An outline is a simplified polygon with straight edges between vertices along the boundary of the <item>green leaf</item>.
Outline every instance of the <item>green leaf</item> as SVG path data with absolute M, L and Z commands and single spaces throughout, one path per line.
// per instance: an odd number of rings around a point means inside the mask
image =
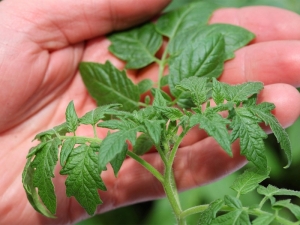
M 167 106 L 167 102 L 165 98 L 163 96 L 160 90 L 155 88 L 156 89 L 152 89 L 152 92 L 154 96 L 153 106 L 160 106 L 164 107 Z
M 210 25 L 197 26 L 192 27 L 182 32 L 172 40 L 171 40 L 170 44 L 169 51 L 171 55 L 177 54 L 187 47 L 188 43 L 196 43 L 206 38 L 218 34 L 220 34 L 224 37 L 225 47 L 224 61 L 230 59 L 234 57 L 234 51 L 248 44 L 252 40 L 255 38 L 254 34 L 245 29 L 241 27 L 228 24 L 214 24 Z
M 169 84 L 171 93 L 176 97 L 180 97 L 178 96 L 183 92 L 175 88 L 184 78 L 188 78 L 193 76 L 200 77 L 219 77 L 223 71 L 224 53 L 224 40 L 222 35 L 217 35 L 210 37 L 203 40 L 202 41 L 189 44 L 179 55 L 173 57 L 169 64 L 170 73 L 169 78 Z
M 36 189 L 33 183 L 33 175 L 35 170 L 34 170 L 30 164 L 31 164 L 31 158 L 28 158 L 22 174 L 22 180 L 23 186 L 25 190 L 27 198 L 30 203 L 34 209 L 43 215 L 50 218 L 57 218 L 51 213 L 50 213 L 43 203 L 41 201 L 39 197 Z
M 271 215 L 259 215 L 252 223 L 252 225 L 268 225 L 272 223 L 275 218 L 275 215 L 269 214 Z
M 161 88 L 162 87 L 168 85 L 168 81 L 169 77 L 168 79 L 169 75 L 166 75 L 162 77 L 160 81 Z
M 156 24 L 156 28 L 158 32 L 167 37 L 171 38 L 175 36 L 179 33 L 191 27 L 207 24 L 211 15 L 212 15 L 213 11 L 217 8 L 216 5 L 204 2 L 200 2 L 198 3 L 190 4 L 177 10 L 172 11 L 161 16 L 158 20 Z
M 203 129 L 218 142 L 223 149 L 231 156 L 232 156 L 231 145 L 230 136 L 227 129 L 227 125 L 231 122 L 220 115 L 216 113 L 210 114 L 198 114 L 198 113 L 193 115 L 190 119 L 190 126 L 192 127 L 196 125 L 196 124 L 200 124 L 199 128 Z
M 166 107 L 154 106 L 155 109 L 161 113 L 167 118 L 172 121 L 179 119 L 185 115 L 177 108 L 171 107 Z
M 292 156 L 291 151 L 291 145 L 288 134 L 287 133 L 281 126 L 276 118 L 271 112 L 275 107 L 274 104 L 265 102 L 248 108 L 251 111 L 264 121 L 266 125 L 270 125 L 271 128 L 278 141 L 279 142 L 281 147 L 284 151 L 286 155 L 288 160 L 288 164 L 284 167 L 286 168 L 290 166 L 292 159 L 291 161 Z
M 38 151 L 41 151 L 39 150 L 43 149 L 44 145 L 48 142 L 42 142 L 40 143 L 36 146 L 32 147 L 29 151 L 28 155 L 26 156 L 27 160 L 28 158 L 32 158 L 32 156 L 36 155 Z
M 56 198 L 54 190 L 54 186 L 51 179 L 54 177 L 54 168 L 58 160 L 58 148 L 61 142 L 58 138 L 54 138 L 54 139 L 47 142 L 40 151 L 38 151 L 31 165 L 32 168 L 36 168 L 33 174 L 33 185 L 38 188 L 38 194 L 44 204 L 51 213 L 55 215 L 56 207 Z
M 158 145 L 160 143 L 162 128 L 161 124 L 165 121 L 155 120 L 145 120 L 144 122 L 146 129 L 147 133 L 151 138 L 154 143 L 154 144 Z
M 66 111 L 65 116 L 66 114 L 66 121 L 69 132 L 75 132 L 79 124 L 78 121 L 78 117 L 75 110 L 73 101 L 71 101 L 68 105 Z
M 235 210 L 220 216 L 213 220 L 211 224 L 210 225 L 251 225 L 248 214 L 244 211 L 239 209 L 237 210 Z
M 51 129 L 44 131 L 40 133 L 35 136 L 34 140 L 38 140 L 44 142 L 45 142 L 54 138 L 57 137 L 57 134 L 62 135 L 64 135 L 69 132 L 67 124 L 68 123 L 64 123 L 59 125 Z
M 81 206 L 86 210 L 89 215 L 93 215 L 97 207 L 97 205 L 102 203 L 102 202 L 98 194 L 98 189 L 103 190 L 107 190 L 101 178 L 100 177 L 97 162 L 97 156 L 92 148 L 84 144 L 82 144 L 74 149 L 71 153 L 65 165 L 59 173 L 63 175 L 68 175 L 66 182 L 66 193 L 68 197 L 74 196 Z
M 94 125 L 100 121 L 98 120 L 102 120 L 101 119 L 105 118 L 105 115 L 109 114 L 113 111 L 110 109 L 116 108 L 122 105 L 118 104 L 109 104 L 111 105 L 106 105 L 98 107 L 93 110 L 88 112 L 83 116 L 80 118 L 79 119 L 80 123 L 83 124 L 90 125 Z
M 299 206 L 292 203 L 290 203 L 290 199 L 286 199 L 288 200 L 282 200 L 278 201 L 273 204 L 272 205 L 273 208 L 277 209 L 286 208 L 290 210 L 295 216 L 298 220 L 299 222 L 300 218 L 300 208 Z
M 152 147 L 153 146 L 153 142 L 151 138 L 147 135 L 146 134 L 142 134 L 137 138 L 136 143 L 133 147 L 133 152 L 138 155 L 142 155 L 149 151 Z
M 189 91 L 191 94 L 192 101 L 194 102 L 196 106 L 200 106 L 203 103 L 207 101 L 208 97 L 207 94 L 208 96 L 207 82 L 208 80 L 205 76 L 204 78 L 196 77 L 193 76 L 182 80 L 175 88 L 176 88 L 183 91 Z
M 139 93 L 141 94 L 145 93 L 145 92 L 150 90 L 153 86 L 153 81 L 149 79 L 145 79 L 143 80 L 138 83 Z
M 139 108 L 139 104 L 138 104 L 140 96 L 138 87 L 132 83 L 132 82 L 126 75 L 125 71 L 120 71 L 107 61 L 105 64 L 92 63 L 88 62 L 82 62 L 79 67 L 82 78 L 91 96 L 97 101 L 97 105 L 106 105 L 116 103 L 123 105 L 123 110 L 128 111 L 132 111 Z
M 124 146 L 122 151 L 112 160 L 111 161 L 110 163 L 113 169 L 115 177 L 117 177 L 119 171 L 122 165 L 124 160 L 125 160 L 128 147 L 127 148 L 127 144 L 124 143 Z
M 242 205 L 241 201 L 237 198 L 233 196 L 225 195 L 224 199 L 224 203 L 228 206 L 236 209 L 242 209 L 243 206 Z
M 245 170 L 243 174 L 239 175 L 231 186 L 231 188 L 240 194 L 245 194 L 253 190 L 258 187 L 259 183 L 268 178 L 269 178 L 269 172 L 265 174 L 260 173 L 260 171 L 256 168 L 252 168 Z
M 61 166 L 65 166 L 64 165 L 66 162 L 68 158 L 76 143 L 76 137 L 72 137 L 70 138 L 65 140 L 63 143 L 60 154 L 60 162 Z
M 246 108 L 235 108 L 235 115 L 230 126 L 233 128 L 231 135 L 231 140 L 232 142 L 238 138 L 240 138 L 240 146 L 242 155 L 246 156 L 247 160 L 251 161 L 262 173 L 267 171 L 267 161 L 265 153 L 265 148 L 264 144 L 263 139 L 267 138 L 267 135 L 261 128 L 257 123 L 261 121 L 257 117 Z
M 280 189 L 272 185 L 268 185 L 268 187 L 259 186 L 257 189 L 257 191 L 258 193 L 266 196 L 270 198 L 270 197 L 274 196 L 283 195 L 291 196 L 295 196 L 299 198 L 300 198 L 300 191 L 297 191 L 285 189 Z
M 137 127 L 132 127 L 125 130 L 121 130 L 117 132 L 111 134 L 106 137 L 102 142 L 100 146 L 99 153 L 99 159 L 98 163 L 100 171 L 105 169 L 107 164 L 119 156 L 124 150 L 124 144 L 126 140 L 128 140 L 132 143 L 133 147 L 135 145 L 137 132 L 142 130 L 142 126 L 135 126 Z
M 110 51 L 119 58 L 127 62 L 125 67 L 128 69 L 137 69 L 142 68 L 146 66 L 155 61 L 156 61 L 155 54 L 158 50 L 162 44 L 162 36 L 158 33 L 156 31 L 152 23 L 148 23 L 140 27 L 126 31 L 121 32 L 110 35 L 109 39 L 112 43 L 109 48 Z
M 208 208 L 199 214 L 199 218 L 198 225 L 209 225 L 214 218 L 215 218 L 217 213 L 221 208 L 223 205 L 223 201 L 222 199 L 218 199 L 209 204 Z

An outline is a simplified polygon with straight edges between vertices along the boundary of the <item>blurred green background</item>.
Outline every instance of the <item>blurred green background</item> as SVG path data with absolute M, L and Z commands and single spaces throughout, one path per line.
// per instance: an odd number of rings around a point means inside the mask
M 94 217 L 76 224 L 78 225 L 162 225 L 167 225 L 176 224 L 167 199 L 162 199 L 154 201 L 142 203 L 117 209 Z M 269 135 L 266 144 L 269 164 L 272 169 L 270 176 L 263 184 L 265 186 L 271 184 L 281 188 L 291 189 L 300 191 L 299 169 L 300 161 L 300 118 L 291 126 L 287 130 L 291 140 L 293 153 L 293 162 L 291 167 L 287 169 L 282 169 L 286 162 L 285 157 L 273 135 Z M 229 188 L 236 176 L 243 171 L 239 171 L 212 184 L 194 189 L 180 194 L 180 196 L 183 208 L 191 207 L 196 205 L 209 203 L 217 198 L 223 197 L 226 194 L 235 193 Z M 300 14 L 300 0 L 207 0 L 205 1 L 213 2 L 221 6 L 228 7 L 240 7 L 252 5 L 266 5 L 279 7 L 294 11 Z M 242 198 L 247 205 L 251 205 L 259 203 L 261 197 L 254 191 Z M 174 0 L 165 10 L 170 10 L 185 4 L 197 0 Z M 197 224 L 198 217 L 196 215 L 188 217 L 188 224 Z M 293 202 L 300 205 L 300 199 L 293 199 Z M 289 217 L 290 215 L 286 212 Z

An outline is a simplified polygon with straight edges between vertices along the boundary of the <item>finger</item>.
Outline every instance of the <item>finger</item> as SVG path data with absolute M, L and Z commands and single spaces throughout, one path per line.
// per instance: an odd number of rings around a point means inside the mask
M 11 0 L 13 1 L 5 1 L 1 3 L 0 14 L 1 21 L 5 21 L 8 25 L 13 24 L 19 27 L 13 27 L 21 33 L 26 33 L 32 41 L 39 43 L 42 48 L 49 49 L 56 49 L 61 48 L 67 45 L 72 44 L 117 30 L 126 28 L 140 23 L 152 17 L 163 9 L 170 1 L 170 0 L 105 0 L 88 1 L 70 0 L 65 0 L 59 3 L 50 0 L 42 1 L 35 0 L 27 1 Z M 23 30 L 25 26 L 27 29 Z
M 298 29 L 300 22 L 300 16 L 293 12 L 283 9 L 273 7 L 265 6 L 250 6 L 252 7 L 236 8 L 222 8 L 215 11 L 210 19 L 210 23 L 227 23 L 243 27 L 253 32 L 256 36 L 254 42 L 261 42 L 273 40 L 300 40 L 300 30 Z
M 299 73 L 300 69 L 300 57 L 299 53 L 300 49 L 300 41 L 274 41 L 270 42 L 259 43 L 247 46 L 235 52 L 236 58 L 225 63 L 224 71 L 220 79 L 220 81 L 236 84 L 248 81 L 261 81 L 265 84 L 280 83 L 286 83 L 298 87 L 300 84 L 300 77 Z

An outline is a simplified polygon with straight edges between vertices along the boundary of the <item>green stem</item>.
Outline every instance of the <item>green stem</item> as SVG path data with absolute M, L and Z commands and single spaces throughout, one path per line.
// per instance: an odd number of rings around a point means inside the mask
M 161 86 L 161 78 L 162 78 L 164 74 L 163 75 L 165 67 L 165 66 L 167 62 L 168 50 L 168 48 L 169 44 L 167 44 L 165 48 L 162 56 L 161 59 L 158 63 L 159 67 L 158 82 L 158 87 L 160 90 Z
M 127 151 L 127 155 L 135 160 L 139 163 L 151 173 L 162 183 L 164 183 L 164 179 L 161 173 L 157 170 L 150 164 L 140 157 L 134 153 L 130 151 Z

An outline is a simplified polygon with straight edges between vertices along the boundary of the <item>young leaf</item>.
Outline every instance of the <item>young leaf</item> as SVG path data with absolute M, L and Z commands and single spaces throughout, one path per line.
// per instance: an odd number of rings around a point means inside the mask
M 211 221 L 215 218 L 218 211 L 219 211 L 223 204 L 223 200 L 222 199 L 218 199 L 209 204 L 208 208 L 199 214 L 199 218 L 198 225 L 207 225 L 211 224 Z
M 178 33 L 183 31 L 191 27 L 207 24 L 210 17 L 213 12 L 217 7 L 216 5 L 210 3 L 202 2 L 190 4 L 177 10 L 172 11 L 161 16 L 158 20 L 156 24 L 156 28 L 158 32 L 165 36 L 172 38 L 178 34 Z
M 295 216 L 298 220 L 299 222 L 300 220 L 300 208 L 299 206 L 292 203 L 290 203 L 290 199 L 286 199 L 288 200 L 282 200 L 278 201 L 273 204 L 272 205 L 273 208 L 278 209 L 286 208 L 290 210 Z
M 187 47 L 188 42 L 189 43 L 197 42 L 201 41 L 209 36 L 214 36 L 212 35 L 220 34 L 224 37 L 225 45 L 225 54 L 224 60 L 230 59 L 234 57 L 234 51 L 246 45 L 255 37 L 254 34 L 245 29 L 241 27 L 228 24 L 213 24 L 211 25 L 206 25 L 193 27 L 186 30 L 182 32 L 177 36 L 171 40 L 170 44 L 169 51 L 171 55 L 177 54 Z
M 22 175 L 22 180 L 23 186 L 25 190 L 27 198 L 30 203 L 34 209 L 43 215 L 50 218 L 55 218 L 55 216 L 51 213 L 50 213 L 42 202 L 41 202 L 36 189 L 33 183 L 33 178 L 34 170 L 31 166 L 31 158 L 28 158 L 24 169 Z
M 179 119 L 185 115 L 177 108 L 171 107 L 166 107 L 154 106 L 155 109 L 161 113 L 167 118 L 172 121 Z
M 220 115 L 216 113 L 210 114 L 203 114 L 195 113 L 190 119 L 190 126 L 192 127 L 196 125 L 196 124 L 200 124 L 200 128 L 203 129 L 218 142 L 223 149 L 231 156 L 232 156 L 231 145 L 230 137 L 227 129 L 227 125 L 231 122 Z
M 68 128 L 67 123 L 65 123 L 58 125 L 51 129 L 40 133 L 35 136 L 34 140 L 38 140 L 44 142 L 45 142 L 54 138 L 57 137 L 57 134 L 62 135 L 64 135 L 69 132 Z
M 66 182 L 66 192 L 68 197 L 74 196 L 81 206 L 86 210 L 89 215 L 93 215 L 96 209 L 97 205 L 103 203 L 99 197 L 98 193 L 98 189 L 103 190 L 107 190 L 101 178 L 100 177 L 97 162 L 97 156 L 92 148 L 84 144 L 83 144 L 73 149 L 71 153 L 68 160 L 65 165 L 59 173 L 63 175 L 68 175 Z
M 224 202 L 227 206 L 238 209 L 242 209 L 243 206 L 242 205 L 241 201 L 237 198 L 232 196 L 226 195 L 225 194 L 224 201 Z
M 133 152 L 138 155 L 142 155 L 147 152 L 151 149 L 153 145 L 153 141 L 152 140 L 149 136 L 145 134 L 142 134 L 137 138 L 136 143 L 133 147 Z
M 239 175 L 232 185 L 231 188 L 240 194 L 245 194 L 255 189 L 259 184 L 261 182 L 269 177 L 269 175 L 268 177 L 269 172 L 265 174 L 260 173 L 260 171 L 256 168 L 253 168 L 245 170 L 243 174 Z
M 240 209 L 236 209 L 238 210 L 235 210 L 220 216 L 213 220 L 211 224 L 210 225 L 247 225 L 251 225 L 248 214 L 244 211 Z
M 139 91 L 137 86 L 133 84 L 131 80 L 127 77 L 125 71 L 120 71 L 107 61 L 105 64 L 92 63 L 86 62 L 81 63 L 79 68 L 83 80 L 91 96 L 96 100 L 98 105 L 106 105 L 116 103 L 122 104 L 125 111 L 132 111 L 139 108 L 138 104 L 140 96 Z
M 85 115 L 80 118 L 79 119 L 80 123 L 83 124 L 89 125 L 94 125 L 100 121 L 98 120 L 102 120 L 101 119 L 105 118 L 105 115 L 109 114 L 113 111 L 110 109 L 113 109 L 122 105 L 118 104 L 109 104 L 111 105 L 106 105 L 98 107 L 95 109 L 86 113 Z
M 160 47 L 162 43 L 162 36 L 158 33 L 156 31 L 152 22 L 142 26 L 134 29 L 113 34 L 109 36 L 109 39 L 112 43 L 109 48 L 110 51 L 119 58 L 127 62 L 125 67 L 128 69 L 137 69 L 142 68 L 148 65 L 156 60 L 155 56 L 154 56 Z
M 63 143 L 60 154 L 60 162 L 61 166 L 64 166 L 65 162 L 66 164 L 67 158 L 68 158 L 76 143 L 76 137 L 72 137 L 70 138 L 65 140 Z
M 223 71 L 224 53 L 224 40 L 222 35 L 215 35 L 198 42 L 192 43 L 187 46 L 180 54 L 174 57 L 170 60 L 169 67 L 170 67 L 169 84 L 171 93 L 178 98 L 182 91 L 175 88 L 183 79 L 193 76 L 200 77 L 219 77 Z
M 252 225 L 268 225 L 272 223 L 275 218 L 275 215 L 269 214 L 271 215 L 259 215 L 252 223 Z
M 54 190 L 54 186 L 51 179 L 54 177 L 54 168 L 57 162 L 58 158 L 58 148 L 61 142 L 58 138 L 54 138 L 54 139 L 47 142 L 40 151 L 38 151 L 31 165 L 32 168 L 36 168 L 33 174 L 33 185 L 38 188 L 38 194 L 48 210 L 53 214 L 55 214 L 56 208 L 56 198 Z
M 278 141 L 279 142 L 281 147 L 284 151 L 287 157 L 288 161 L 287 167 L 286 165 L 285 168 L 289 167 L 291 163 L 291 157 L 292 159 L 291 152 L 291 144 L 287 133 L 281 126 L 276 118 L 271 112 L 275 107 L 274 104 L 265 102 L 248 108 L 251 111 L 264 121 L 266 125 L 270 125 L 271 128 Z
M 153 102 L 153 106 L 157 106 L 161 107 L 159 106 L 163 107 L 167 106 L 167 102 L 165 98 L 163 96 L 160 90 L 158 89 L 152 89 L 152 91 L 154 95 L 154 97 L 155 97 Z
M 68 105 L 66 111 L 65 116 L 66 114 L 66 121 L 69 132 L 75 132 L 79 124 L 78 121 L 78 117 L 75 110 L 73 101 L 71 101 Z
M 138 83 L 139 93 L 141 94 L 145 93 L 145 92 L 150 90 L 153 86 L 153 81 L 149 79 L 146 79 L 142 80 L 142 81 Z
M 235 115 L 230 126 L 233 128 L 231 135 L 231 140 L 232 142 L 238 138 L 240 138 L 241 154 L 245 155 L 247 159 L 253 163 L 259 170 L 263 172 L 267 171 L 267 161 L 265 153 L 265 149 L 263 139 L 267 138 L 267 135 L 261 128 L 257 123 L 261 121 L 257 117 L 246 108 L 236 108 L 235 111 Z
M 272 185 L 268 185 L 268 187 L 259 186 L 257 189 L 257 191 L 258 193 L 266 196 L 270 198 L 271 197 L 278 195 L 296 196 L 296 197 L 300 198 L 300 191 L 297 191 L 285 189 L 280 189 Z
M 145 119 L 144 124 L 146 128 L 146 131 L 149 136 L 156 145 L 158 145 L 160 143 L 162 128 L 161 124 L 165 121 L 155 120 L 146 120 Z
M 117 177 L 119 171 L 122 165 L 124 160 L 125 160 L 128 147 L 127 148 L 127 144 L 124 143 L 123 149 L 113 160 L 112 159 L 110 163 L 113 169 L 115 177 Z

